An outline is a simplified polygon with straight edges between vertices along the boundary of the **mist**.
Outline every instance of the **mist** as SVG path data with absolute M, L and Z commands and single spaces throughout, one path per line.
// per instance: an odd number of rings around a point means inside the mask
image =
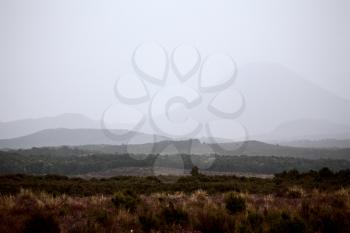
M 346 126 L 350 125 L 349 119 L 350 99 L 349 86 L 350 30 L 348 26 L 350 3 L 346 1 L 276 1 L 180 1 L 102 1 L 0 1 L 0 80 L 0 121 L 5 122 L 31 118 L 51 117 L 66 113 L 78 113 L 97 121 L 103 120 L 104 113 L 111 129 L 124 124 L 133 129 L 132 125 L 149 112 L 149 107 L 139 108 L 136 114 L 119 105 L 113 110 L 118 101 L 115 94 L 116 81 L 125 75 L 140 77 L 131 60 L 138 46 L 161 45 L 169 59 L 175 48 L 184 45 L 191 48 L 179 55 L 177 67 L 184 70 L 189 69 L 196 58 L 193 48 L 199 52 L 201 63 L 209 56 L 218 53 L 228 54 L 235 61 L 237 74 L 232 85 L 246 99 L 244 111 L 234 118 L 248 130 L 250 137 L 262 137 L 282 125 L 291 121 L 320 120 Z M 163 53 L 140 51 L 138 65 L 153 73 L 161 73 L 166 63 L 161 57 Z M 212 119 L 203 109 L 189 109 L 181 104 L 174 107 L 172 115 L 180 122 L 192 118 L 203 123 Z M 218 78 L 230 76 L 231 69 L 214 62 L 206 73 Z M 247 139 L 247 135 L 240 129 L 238 134 L 230 135 L 233 131 L 225 125 L 218 130 L 218 137 Z M 125 93 L 140 93 L 136 86 L 130 83 L 120 90 Z M 176 93 L 184 94 L 172 81 L 166 84 Z M 171 63 L 167 80 L 177 80 Z M 171 137 L 178 127 L 171 125 L 165 130 Z M 199 69 L 188 79 L 196 85 Z M 237 105 L 230 97 L 220 104 Z M 161 123 L 162 114 L 158 112 L 152 118 Z M 146 126 L 139 131 L 154 132 L 154 127 Z M 154 85 L 143 81 L 151 93 Z M 202 96 L 202 105 L 208 104 L 210 99 Z M 329 136 L 338 135 L 338 130 Z M 183 136 L 187 132 L 177 132 Z M 206 135 L 199 133 L 198 137 Z

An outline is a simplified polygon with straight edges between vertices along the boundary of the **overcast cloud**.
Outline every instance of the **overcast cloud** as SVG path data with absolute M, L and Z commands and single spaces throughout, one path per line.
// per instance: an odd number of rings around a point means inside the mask
M 207 0 L 190 1 L 186 0 L 168 1 L 161 0 L 145 1 L 123 1 L 59 0 L 0 0 L 0 121 L 7 121 L 24 118 L 49 116 L 70 112 L 81 113 L 95 119 L 100 118 L 102 113 L 115 97 L 113 91 L 113 85 L 118 75 L 130 71 L 132 54 L 135 47 L 145 41 L 158 41 L 170 50 L 182 43 L 194 45 L 204 54 L 220 51 L 229 52 L 235 59 L 239 68 L 252 62 L 272 62 L 281 64 L 308 80 L 340 97 L 350 100 L 350 42 L 350 0 L 290 0 L 286 1 L 274 0 L 211 1 Z

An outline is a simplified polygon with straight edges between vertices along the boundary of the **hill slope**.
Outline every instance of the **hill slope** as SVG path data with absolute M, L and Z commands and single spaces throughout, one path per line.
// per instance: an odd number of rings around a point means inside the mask
M 79 128 L 99 128 L 99 123 L 85 116 L 80 114 L 75 114 L 68 113 L 52 117 L 47 117 L 32 119 L 26 119 L 14 121 L 6 122 L 0 122 L 0 139 L 8 139 L 16 137 L 19 137 L 35 133 L 36 132 L 47 129 L 62 128 L 76 129 Z
M 50 129 L 44 130 L 25 136 L 9 139 L 4 139 L 0 140 L 0 148 L 14 149 L 25 148 L 37 147 L 60 146 L 64 145 L 71 146 L 75 145 L 98 144 L 121 144 L 129 142 L 125 139 L 113 140 L 105 135 L 103 130 L 99 129 L 66 129 L 63 128 L 59 129 Z M 135 136 L 133 139 L 133 143 L 150 143 L 154 141 L 164 140 L 167 138 L 143 133 L 135 132 Z M 124 130 L 112 130 L 112 133 L 119 135 L 126 132 Z

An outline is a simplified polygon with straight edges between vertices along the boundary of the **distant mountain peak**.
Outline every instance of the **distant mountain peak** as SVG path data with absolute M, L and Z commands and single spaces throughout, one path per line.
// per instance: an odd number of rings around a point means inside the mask
M 77 113 L 66 113 L 58 115 L 46 117 L 18 120 L 7 122 L 2 123 L 0 126 L 0 139 L 7 139 L 27 135 L 43 130 L 47 129 L 66 128 L 72 128 L 70 129 L 79 128 L 99 128 L 99 122 L 91 119 L 84 115 Z

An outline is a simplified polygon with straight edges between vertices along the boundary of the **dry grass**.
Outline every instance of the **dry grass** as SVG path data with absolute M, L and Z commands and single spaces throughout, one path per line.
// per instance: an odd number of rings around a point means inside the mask
M 61 232 L 65 233 L 72 232 L 334 232 L 347 232 L 350 227 L 350 189 L 341 189 L 331 193 L 320 192 L 316 190 L 307 193 L 299 187 L 291 187 L 285 196 L 248 194 L 244 193 L 231 193 L 245 200 L 246 208 L 235 213 L 231 213 L 225 207 L 226 194 L 209 195 L 204 191 L 198 190 L 190 194 L 179 192 L 171 194 L 165 193 L 156 193 L 149 195 L 140 195 L 138 205 L 134 211 L 123 208 L 118 208 L 111 202 L 112 196 L 104 196 L 74 197 L 63 195 L 55 197 L 46 193 L 34 193 L 25 189 L 16 195 L 6 195 L 0 196 L 0 232 L 10 233 L 15 232 Z

